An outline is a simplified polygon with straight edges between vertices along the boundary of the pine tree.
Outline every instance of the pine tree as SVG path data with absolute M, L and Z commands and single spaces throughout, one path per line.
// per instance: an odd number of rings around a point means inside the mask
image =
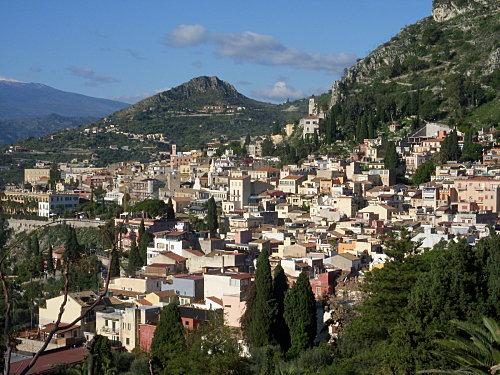
M 151 345 L 151 360 L 153 369 L 155 374 L 180 374 L 184 373 L 183 368 L 186 364 L 185 352 L 186 348 L 186 343 L 184 333 L 184 329 L 182 325 L 179 310 L 177 304 L 168 304 L 162 311 Z
M 290 334 L 289 329 L 284 318 L 284 302 L 286 293 L 288 290 L 288 280 L 282 267 L 280 264 L 274 269 L 273 286 L 273 292 L 276 305 L 276 317 L 272 329 L 275 341 L 279 344 L 283 352 L 286 352 L 290 346 Z
M 175 221 L 176 217 L 171 197 L 170 199 L 169 197 L 166 210 L 166 217 L 167 221 Z
M 250 307 L 249 315 L 245 335 L 252 349 L 274 344 L 274 339 L 272 329 L 276 312 L 276 306 L 273 293 L 273 283 L 269 261 L 269 256 L 268 252 L 265 248 L 261 252 L 257 260 L 257 267 L 255 275 L 255 297 Z
M 133 239 L 129 253 L 129 259 L 128 263 L 127 274 L 130 276 L 135 276 L 135 273 L 138 268 L 142 265 L 142 260 L 138 249 L 137 244 L 135 239 Z
M 215 233 L 219 227 L 218 222 L 217 208 L 216 203 L 213 197 L 210 197 L 207 203 L 207 213 L 206 220 L 208 228 L 208 229 L 211 233 Z
M 316 334 L 317 327 L 316 316 L 316 305 L 314 297 L 308 277 L 305 272 L 301 272 L 294 286 L 288 292 L 285 297 L 284 310 L 284 314 L 286 322 L 290 330 L 291 344 L 288 354 L 292 358 L 297 356 L 300 352 L 308 348 L 312 347 Z

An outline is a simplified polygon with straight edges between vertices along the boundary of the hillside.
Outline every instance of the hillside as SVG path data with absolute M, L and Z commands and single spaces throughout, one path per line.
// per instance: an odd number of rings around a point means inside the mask
M 228 137 L 244 136 L 248 133 L 253 134 L 269 133 L 274 123 L 282 121 L 287 117 L 287 112 L 281 111 L 282 107 L 254 100 L 247 97 L 238 92 L 232 85 L 215 77 L 198 77 L 178 86 L 145 99 L 134 105 L 116 113 L 98 122 L 96 126 L 106 126 L 113 125 L 122 131 L 145 134 L 162 133 L 169 142 L 176 143 L 182 146 L 197 147 L 214 138 L 224 135 Z
M 62 129 L 73 128 L 95 121 L 96 117 L 67 117 L 54 114 L 44 116 L 31 118 L 9 119 L 0 119 L 0 144 L 11 144 L 21 139 L 25 139 L 31 137 L 39 137 Z
M 360 118 L 373 121 L 379 127 L 391 121 L 412 118 L 414 122 L 436 120 L 445 121 L 462 126 L 497 126 L 500 121 L 499 79 L 500 55 L 498 40 L 500 30 L 499 13 L 499 3 L 493 0 L 434 0 L 433 15 L 403 29 L 390 40 L 377 48 L 347 70 L 346 74 L 332 85 L 331 105 L 337 120 L 351 126 L 343 127 L 352 133 Z
M 27 139 L 19 144 L 33 152 L 16 154 L 15 158 L 32 161 L 38 159 L 61 162 L 73 159 L 92 159 L 96 165 L 104 165 L 108 163 L 125 160 L 134 160 L 147 161 L 159 158 L 159 151 L 170 150 L 170 143 L 175 143 L 182 149 L 201 147 L 213 139 L 233 139 L 248 135 L 261 135 L 268 134 L 288 121 L 294 121 L 307 113 L 307 103 L 305 99 L 279 105 L 257 101 L 241 94 L 230 84 L 215 77 L 198 77 L 172 89 L 157 94 L 120 111 L 77 129 L 61 130 L 40 139 L 33 138 Z M 158 139 L 160 133 L 164 138 Z

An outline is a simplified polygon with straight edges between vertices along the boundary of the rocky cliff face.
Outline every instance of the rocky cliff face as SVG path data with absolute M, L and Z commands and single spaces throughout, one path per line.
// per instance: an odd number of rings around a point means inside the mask
M 437 22 L 442 22 L 450 20 L 460 15 L 468 12 L 473 11 L 479 7 L 490 8 L 494 7 L 497 1 L 485 0 L 434 0 L 432 13 L 433 19 Z
M 377 48 L 346 71 L 343 77 L 332 84 L 331 107 L 347 96 L 355 95 L 363 91 L 363 87 L 370 86 L 375 82 L 384 83 L 395 83 L 401 86 L 411 87 L 417 77 L 428 85 L 428 90 L 442 91 L 444 82 L 450 75 L 458 73 L 480 77 L 491 74 L 500 67 L 500 53 L 496 40 L 500 3 L 496 0 L 434 0 L 432 16 L 404 28 L 390 40 Z M 400 73 L 394 71 L 395 65 L 403 65 Z

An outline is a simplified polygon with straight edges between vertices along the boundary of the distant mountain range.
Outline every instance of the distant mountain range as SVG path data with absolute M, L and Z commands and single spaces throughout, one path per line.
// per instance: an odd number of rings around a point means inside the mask
M 128 104 L 111 100 L 91 97 L 74 93 L 62 91 L 40 83 L 29 83 L 6 80 L 0 80 L 0 143 L 10 143 L 22 138 L 33 136 L 40 136 L 62 128 L 78 126 L 84 123 L 93 121 L 128 106 Z

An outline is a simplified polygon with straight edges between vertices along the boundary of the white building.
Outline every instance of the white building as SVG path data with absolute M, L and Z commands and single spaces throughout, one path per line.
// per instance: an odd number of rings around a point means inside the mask
M 75 209 L 79 203 L 79 197 L 77 194 L 65 193 L 54 193 L 50 192 L 50 193 L 40 195 L 38 206 L 38 215 L 42 217 L 50 217 L 54 215 L 62 214 L 66 211 L 70 211 Z
M 299 124 L 302 128 L 303 136 L 304 139 L 307 135 L 312 135 L 318 132 L 319 128 L 319 122 L 320 118 L 317 116 L 312 116 L 310 115 L 306 117 L 301 119 L 300 118 Z

